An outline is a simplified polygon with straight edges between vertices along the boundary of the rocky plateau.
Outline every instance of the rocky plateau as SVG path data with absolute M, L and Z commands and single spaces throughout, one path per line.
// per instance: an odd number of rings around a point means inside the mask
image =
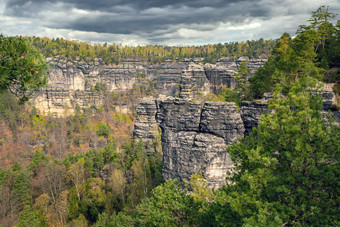
M 203 64 L 201 59 L 184 59 L 178 62 L 169 60 L 163 63 L 157 64 L 151 64 L 141 59 L 136 59 L 126 60 L 118 64 L 105 65 L 102 60 L 97 59 L 93 62 L 88 63 L 80 61 L 71 62 L 61 57 L 57 56 L 49 59 L 50 69 L 48 73 L 48 86 L 35 96 L 33 103 L 38 110 L 44 115 L 53 114 L 64 116 L 74 114 L 77 107 L 84 108 L 94 106 L 101 106 L 104 101 L 104 91 L 119 93 L 130 92 L 141 87 L 142 83 L 149 83 L 155 87 L 156 93 L 171 96 L 181 93 L 183 97 L 193 98 L 199 94 L 216 93 L 223 87 L 233 87 L 235 84 L 234 75 L 242 61 L 248 61 L 251 69 L 255 70 L 262 65 L 268 59 L 250 59 L 246 57 L 241 57 L 235 61 L 233 58 L 225 58 L 221 59 L 215 64 Z M 99 90 L 104 86 L 105 89 Z

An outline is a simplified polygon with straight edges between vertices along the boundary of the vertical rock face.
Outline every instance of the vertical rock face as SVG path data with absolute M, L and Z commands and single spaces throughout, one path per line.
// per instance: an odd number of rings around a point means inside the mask
M 163 175 L 165 179 L 176 178 L 185 179 L 189 179 L 191 175 L 196 173 L 201 172 L 211 187 L 217 188 L 222 186 L 225 182 L 226 172 L 233 167 L 230 157 L 226 150 L 228 144 L 232 144 L 238 137 L 243 137 L 244 129 L 240 114 L 237 109 L 234 103 L 210 102 L 203 103 L 187 101 L 182 99 L 169 98 L 162 101 L 147 99 L 142 100 L 137 110 L 137 114 L 141 116 L 136 119 L 134 132 L 134 136 L 138 138 L 144 138 L 149 141 L 153 139 L 149 130 L 155 127 L 158 121 L 162 131 L 161 142 L 162 140 L 163 164 Z
M 157 91 L 161 94 L 167 95 L 169 96 L 173 95 L 178 92 L 178 85 L 181 78 L 182 73 L 183 69 L 185 69 L 189 63 L 189 62 L 184 61 L 180 62 L 175 62 L 167 61 L 167 62 L 156 65 L 151 65 L 147 66 L 148 70 L 147 71 L 147 76 L 156 83 L 157 89 Z
M 191 175 L 196 173 L 201 172 L 206 179 L 209 186 L 214 188 L 218 188 L 225 184 L 226 172 L 234 167 L 227 150 L 227 146 L 233 143 L 237 138 L 241 138 L 250 134 L 254 127 L 257 127 L 261 116 L 264 111 L 271 111 L 268 107 L 268 101 L 272 98 L 272 94 L 266 93 L 263 99 L 252 102 L 245 101 L 241 103 L 240 113 L 237 109 L 234 103 L 224 102 L 206 102 L 204 103 L 169 97 L 163 100 L 145 99 L 142 101 L 137 109 L 137 115 L 141 115 L 136 120 L 134 132 L 134 136 L 151 142 L 154 138 L 151 132 L 157 126 L 161 127 L 162 131 L 161 137 L 163 156 L 163 173 L 164 179 L 171 179 L 176 178 L 185 179 L 189 179 Z M 330 106 L 335 103 L 334 93 L 329 89 L 325 89 L 322 94 L 323 100 L 323 110 L 329 110 Z M 339 115 L 339 111 L 334 111 L 335 116 Z
M 337 101 L 335 95 L 333 91 L 333 88 L 334 84 L 325 84 L 323 87 L 323 93 L 322 91 L 321 96 L 323 100 L 323 110 L 326 111 L 330 110 L 333 104 L 337 104 Z
M 236 86 L 235 76 L 233 75 L 238 71 L 237 66 L 235 62 L 234 61 L 234 65 L 231 64 L 227 66 L 222 64 L 212 65 L 213 64 L 208 64 L 204 65 L 206 76 L 210 84 L 211 84 L 210 89 L 211 93 L 218 94 L 218 93 L 222 87 L 226 87 L 231 88 Z
M 205 71 L 205 70 L 202 65 L 200 65 L 192 63 L 183 71 L 181 79 L 180 88 L 180 96 L 181 98 L 192 99 L 196 98 L 197 95 L 201 94 L 205 95 L 209 93 L 210 93 L 210 84 L 206 76 Z
M 257 128 L 260 117 L 262 115 L 263 111 L 268 111 L 268 103 L 252 102 L 245 101 L 241 103 L 241 107 L 240 110 L 241 116 L 245 129 L 244 136 L 248 136 L 254 127 Z
M 204 64 L 190 63 L 187 67 L 183 72 L 181 78 L 180 85 L 180 92 L 179 96 L 182 98 L 191 99 L 197 99 L 201 96 L 211 93 L 217 95 L 222 87 L 232 88 L 236 86 L 235 75 L 239 68 L 241 62 L 248 61 L 248 66 L 253 72 L 257 69 L 264 64 L 267 59 L 250 59 L 247 57 L 241 57 L 235 61 L 233 58 L 225 58 L 221 59 L 215 64 Z
M 223 138 L 226 144 L 231 144 L 238 138 L 243 137 L 244 130 L 244 126 L 241 118 L 236 106 L 233 102 L 206 102 L 204 105 L 201 116 L 200 131 L 206 133 L 210 133 L 222 138 Z
M 256 59 L 240 58 L 236 61 L 232 58 L 226 58 L 222 59 L 215 64 L 202 64 L 203 59 L 185 59 L 179 62 L 168 61 L 158 64 L 151 64 L 142 59 L 136 59 L 126 60 L 120 64 L 116 65 L 105 65 L 102 60 L 98 59 L 90 63 L 79 61 L 70 62 L 60 57 L 48 59 L 52 69 L 48 72 L 49 84 L 47 88 L 41 92 L 33 101 L 37 109 L 41 110 L 42 114 L 50 112 L 60 115 L 68 115 L 74 113 L 77 104 L 81 107 L 99 106 L 103 104 L 104 97 L 101 93 L 94 89 L 97 84 L 105 85 L 105 88 L 109 91 L 125 92 L 130 91 L 141 86 L 140 77 L 144 78 L 144 82 L 153 83 L 152 86 L 156 88 L 156 93 L 167 95 L 171 95 L 178 94 L 180 89 L 180 97 L 184 98 L 193 99 L 209 93 L 213 93 L 217 94 L 222 87 L 235 87 L 234 73 L 238 70 L 240 62 L 247 60 L 250 68 L 255 69 L 264 63 L 264 59 Z
M 136 120 L 134 125 L 133 136 L 133 137 L 139 139 L 141 137 L 147 146 L 152 148 L 152 144 L 154 143 L 155 135 L 158 131 L 159 126 L 156 120 L 156 116 L 158 109 L 157 111 L 156 101 L 153 97 L 149 97 L 141 100 L 137 108 L 136 109 Z
M 165 179 L 172 179 L 176 178 L 185 179 L 189 179 L 191 175 L 201 171 L 210 187 L 218 188 L 225 184 L 226 172 L 234 167 L 227 150 L 227 146 L 233 143 L 237 139 L 249 134 L 253 127 L 257 127 L 259 118 L 263 111 L 268 109 L 267 104 L 251 102 L 243 102 L 240 113 L 237 109 L 236 104 L 229 102 L 196 102 L 183 99 L 167 97 L 169 98 L 161 100 L 156 100 L 152 98 L 146 98 L 142 100 L 137 108 L 137 117 L 133 134 L 135 138 L 141 138 L 148 143 L 153 143 L 155 130 L 159 126 L 162 130 L 161 138 L 163 157 L 163 175 Z

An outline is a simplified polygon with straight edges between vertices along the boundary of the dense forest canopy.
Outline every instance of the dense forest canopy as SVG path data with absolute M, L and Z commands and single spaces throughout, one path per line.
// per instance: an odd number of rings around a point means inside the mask
M 114 43 L 112 44 L 93 44 L 85 42 L 75 41 L 69 41 L 62 38 L 50 39 L 51 38 L 27 37 L 39 51 L 47 57 L 52 57 L 58 55 L 64 56 L 72 60 L 80 59 L 78 60 L 92 61 L 96 58 L 101 58 L 106 64 L 117 63 L 125 59 L 134 59 L 132 58 L 146 59 L 153 63 L 163 62 L 168 59 L 177 60 L 185 58 L 204 58 L 206 62 L 215 63 L 219 58 L 226 57 L 238 57 L 243 56 L 256 57 L 267 57 L 276 41 L 274 40 L 266 40 L 262 39 L 243 42 L 234 42 L 222 44 L 215 44 L 200 46 L 182 46 L 182 47 L 151 45 L 133 47 Z
M 255 76 L 247 80 L 248 68 L 244 62 L 236 76 L 239 83 L 235 90 L 223 90 L 218 98 L 222 100 L 239 102 L 259 97 L 265 92 L 274 92 L 273 99 L 268 103 L 272 112 L 263 114 L 258 129 L 254 129 L 251 136 L 236 142 L 227 149 L 235 165 L 235 171 L 229 174 L 224 187 L 214 192 L 208 188 L 202 175 L 198 173 L 192 176 L 190 182 L 181 182 L 177 180 L 164 181 L 161 174 L 162 162 L 160 147 L 160 135 L 156 135 L 155 146 L 159 152 L 147 154 L 143 140 L 133 141 L 130 135 L 134 115 L 117 113 L 105 106 L 94 115 L 89 110 L 64 119 L 40 116 L 34 108 L 25 109 L 7 88 L 2 91 L 0 101 L 1 135 L 14 141 L 26 140 L 38 148 L 32 153 L 19 154 L 16 163 L 0 167 L 0 223 L 4 226 L 96 226 L 100 227 L 107 226 L 339 226 L 340 129 L 330 113 L 325 117 L 321 112 L 320 80 L 339 84 L 339 71 L 330 70 L 339 67 L 340 45 L 340 20 L 335 25 L 329 22 L 334 15 L 324 5 L 312 14 L 309 24 L 301 26 L 294 38 L 285 32 L 277 42 L 263 40 L 196 47 L 163 47 L 159 46 L 125 47 L 114 45 L 92 45 L 82 42 L 43 38 L 29 38 L 45 56 L 63 55 L 72 59 L 89 60 L 100 57 L 107 63 L 118 62 L 126 58 L 147 58 L 152 61 L 190 57 L 207 57 L 214 60 L 223 56 L 254 56 L 268 55 L 272 45 L 271 56 L 266 64 L 256 72 Z M 102 143 L 101 148 L 90 148 L 91 143 Z M 29 129 L 29 135 L 22 133 L 25 129 Z M 28 159 L 19 164 L 22 156 Z M 10 146 L 7 151 L 16 152 Z M 0 146 L 6 143 L 0 139 Z

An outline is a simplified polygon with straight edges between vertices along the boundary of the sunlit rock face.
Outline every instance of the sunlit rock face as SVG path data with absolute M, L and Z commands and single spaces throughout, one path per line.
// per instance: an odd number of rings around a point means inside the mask
M 148 151 L 153 152 L 155 151 L 154 145 L 155 141 L 154 142 L 156 136 L 159 131 L 159 125 L 157 121 L 156 120 L 156 115 L 158 111 L 155 98 L 151 97 L 147 97 L 147 98 L 142 99 L 139 104 L 136 108 L 136 120 L 134 125 L 133 136 L 137 140 L 142 139 L 145 144 Z
M 245 57 L 235 60 L 231 58 L 225 58 L 221 59 L 215 64 L 203 64 L 201 59 L 185 59 L 179 62 L 171 61 L 170 60 L 159 64 L 151 64 L 144 59 L 131 59 L 125 60 L 119 64 L 105 65 L 101 59 L 96 59 L 92 62 L 88 63 L 81 61 L 75 61 L 71 62 L 57 56 L 47 60 L 50 64 L 50 69 L 48 73 L 48 86 L 39 93 L 33 101 L 36 108 L 43 114 L 54 113 L 61 116 L 65 116 L 74 114 L 77 107 L 84 108 L 93 106 L 100 107 L 104 102 L 104 93 L 97 89 L 105 85 L 105 91 L 121 93 L 128 92 L 140 88 L 145 81 L 154 87 L 156 93 L 171 96 L 178 95 L 184 98 L 193 99 L 211 93 L 217 94 L 222 87 L 235 87 L 235 82 L 234 75 L 242 61 L 248 61 L 250 69 L 256 69 L 265 62 L 265 59 L 249 59 Z

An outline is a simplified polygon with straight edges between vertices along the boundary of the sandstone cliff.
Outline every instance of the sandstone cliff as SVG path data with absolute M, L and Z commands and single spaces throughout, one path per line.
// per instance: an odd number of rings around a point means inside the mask
M 161 100 L 156 100 L 151 98 L 143 99 L 137 109 L 137 118 L 135 123 L 134 138 L 142 138 L 150 144 L 154 140 L 155 131 L 159 125 L 162 130 L 161 139 L 162 143 L 163 161 L 163 175 L 165 179 L 174 178 L 189 179 L 191 175 L 198 172 L 202 172 L 203 176 L 207 179 L 207 183 L 212 187 L 217 188 L 221 186 L 225 183 L 226 172 L 231 169 L 233 165 L 226 150 L 227 146 L 233 143 L 235 140 L 244 136 L 245 128 L 241 114 L 234 103 L 224 102 L 197 102 L 181 99 L 168 97 L 167 99 Z
M 146 98 L 141 101 L 137 109 L 137 116 L 134 131 L 134 137 L 138 139 L 141 138 L 149 144 L 154 144 L 158 126 L 162 129 L 161 137 L 163 157 L 163 175 L 165 179 L 176 178 L 185 179 L 189 179 L 191 175 L 196 173 L 201 172 L 206 179 L 209 186 L 216 188 L 222 186 L 225 182 L 226 172 L 233 167 L 232 163 L 226 149 L 228 145 L 232 144 L 236 139 L 248 136 L 254 127 L 257 127 L 261 116 L 264 111 L 271 111 L 268 107 L 268 102 L 271 97 L 271 93 L 266 93 L 263 99 L 250 102 L 246 101 L 241 103 L 240 111 L 238 111 L 234 103 L 222 102 L 201 102 L 184 99 L 170 97 L 157 100 L 153 98 Z M 331 106 L 336 102 L 334 94 L 330 88 L 326 86 L 321 94 L 323 98 L 323 108 L 322 112 L 326 115 L 327 111 L 331 110 Z M 339 111 L 333 111 L 335 116 L 339 117 Z M 149 148 L 149 152 L 155 151 L 154 147 Z M 199 76 L 202 73 L 194 73 Z M 197 76 L 196 81 L 201 77 Z M 194 70 L 200 70 L 195 67 Z
M 59 115 L 69 115 L 74 113 L 77 105 L 81 108 L 93 106 L 101 106 L 104 101 L 104 91 L 123 93 L 128 92 L 144 87 L 152 87 L 156 94 L 162 94 L 171 96 L 181 93 L 181 97 L 194 98 L 200 94 L 214 93 L 217 94 L 222 87 L 234 87 L 235 83 L 233 75 L 238 69 L 240 62 L 248 60 L 250 68 L 255 69 L 264 64 L 266 59 L 249 59 L 243 56 L 237 60 L 230 58 L 224 58 L 219 60 L 215 65 L 202 63 L 202 59 L 185 59 L 179 62 L 167 61 L 160 64 L 150 64 L 142 59 L 130 60 L 125 60 L 121 64 L 105 65 L 99 58 L 90 63 L 79 61 L 70 62 L 63 58 L 57 56 L 48 60 L 50 64 L 50 69 L 48 73 L 48 84 L 47 88 L 41 91 L 33 101 L 34 105 L 44 114 L 51 113 L 55 113 Z

